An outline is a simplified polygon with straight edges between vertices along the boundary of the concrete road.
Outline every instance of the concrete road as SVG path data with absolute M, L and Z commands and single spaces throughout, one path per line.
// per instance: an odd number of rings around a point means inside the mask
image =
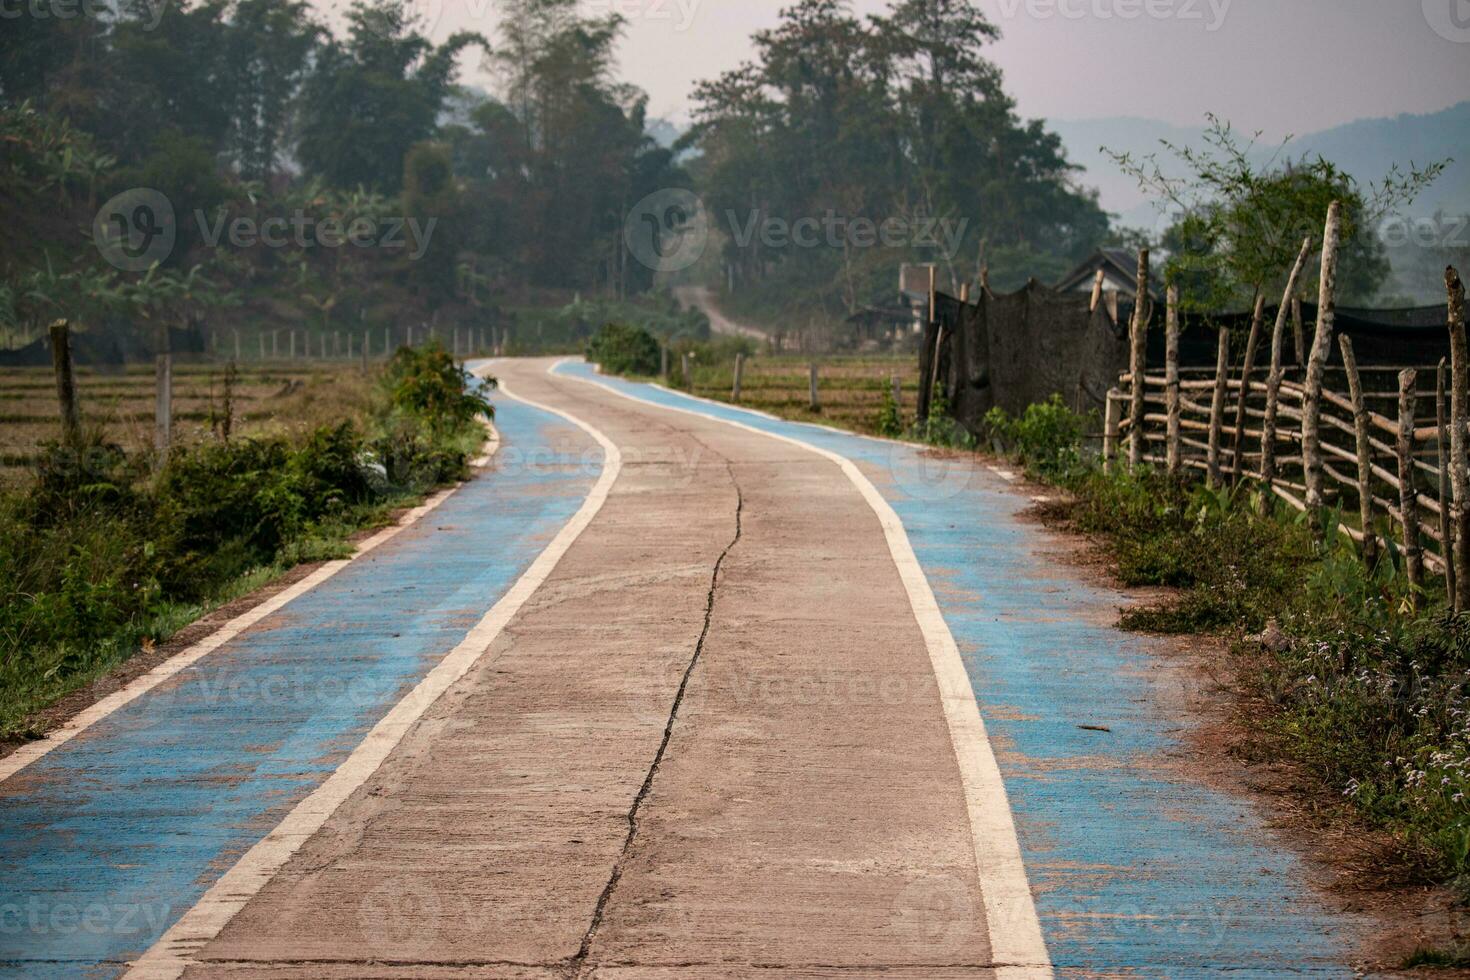
M 63 733 L 0 761 L 0 974 L 21 976 L 240 977 L 1043 977 L 1347 975 L 1362 924 L 1324 908 L 1260 811 L 1174 767 L 1188 716 L 1148 643 L 1112 628 L 1122 595 L 1084 582 L 1047 550 L 1058 545 L 1019 516 L 1028 503 L 1002 469 L 780 420 L 590 373 L 585 365 L 498 361 L 501 448 L 489 469 L 362 557 L 325 567 L 210 640 L 126 687 Z
M 546 375 L 544 362 L 520 362 L 495 369 L 512 393 L 588 420 L 620 451 L 622 469 L 606 501 L 545 582 L 479 661 L 394 748 L 383 764 L 211 940 L 190 943 L 188 976 L 360 976 L 530 976 L 673 977 L 769 975 L 948 977 L 991 976 L 995 962 L 965 785 L 926 642 L 875 511 L 837 463 L 769 436 L 633 402 L 591 384 Z M 895 692 L 854 711 L 848 698 L 822 695 L 857 684 Z M 946 884 L 915 895 L 916 880 Z

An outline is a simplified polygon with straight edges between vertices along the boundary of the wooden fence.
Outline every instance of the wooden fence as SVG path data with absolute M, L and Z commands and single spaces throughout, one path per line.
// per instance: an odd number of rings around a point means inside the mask
M 1271 338 L 1269 366 L 1254 366 L 1266 332 L 1259 301 L 1240 364 L 1232 363 L 1230 334 L 1222 329 L 1215 369 L 1180 371 L 1177 358 L 1177 290 L 1168 290 L 1166 366 L 1150 371 L 1141 340 L 1149 315 L 1142 307 L 1134 319 L 1131 368 L 1108 395 L 1104 432 L 1104 466 L 1117 467 L 1126 441 L 1127 466 L 1154 465 L 1176 475 L 1195 470 L 1215 488 L 1252 480 L 1323 527 L 1323 508 L 1337 506 L 1343 514 L 1338 530 L 1358 542 L 1370 562 L 1382 553 L 1385 536 L 1401 551 L 1409 580 L 1421 590 L 1426 569 L 1443 574 L 1455 609 L 1470 609 L 1470 431 L 1470 358 L 1465 339 L 1464 290 L 1454 269 L 1447 270 L 1447 336 L 1451 357 L 1437 365 L 1359 369 L 1350 337 L 1336 337 L 1344 365 L 1333 369 L 1326 364 L 1332 341 L 1339 208 L 1334 204 L 1324 237 L 1321 310 L 1311 359 L 1305 369 L 1285 370 L 1281 360 L 1283 315 Z M 1288 285 L 1290 296 L 1312 247 L 1307 240 Z M 1140 262 L 1138 295 L 1147 296 L 1147 253 Z

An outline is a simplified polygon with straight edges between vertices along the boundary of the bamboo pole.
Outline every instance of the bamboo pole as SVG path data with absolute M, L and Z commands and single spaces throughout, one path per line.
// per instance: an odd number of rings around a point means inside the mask
M 1310 254 L 1313 239 L 1310 235 L 1305 237 L 1302 247 L 1289 275 L 1273 330 L 1270 369 L 1268 377 L 1265 416 L 1263 424 L 1261 470 L 1261 481 L 1269 487 L 1276 481 L 1276 448 L 1281 387 L 1284 379 L 1284 341 L 1289 308 L 1296 293 L 1299 280 Z M 1271 507 L 1271 497 L 1265 494 L 1262 499 L 1263 510 Z
M 1351 337 L 1345 334 L 1338 338 L 1345 366 L 1353 408 L 1357 463 L 1357 492 L 1360 504 L 1360 520 L 1363 532 L 1362 553 L 1364 561 L 1371 566 L 1377 560 L 1377 541 L 1373 531 L 1373 501 L 1372 488 L 1373 452 L 1369 434 L 1368 413 L 1365 406 L 1360 376 Z
M 1105 280 L 1105 271 L 1101 268 L 1096 271 L 1091 294 L 1089 309 L 1090 313 L 1095 312 L 1102 298 L 1103 288 Z
M 1438 471 L 1439 527 L 1443 553 L 1448 606 L 1453 609 L 1458 595 L 1454 551 L 1455 531 L 1451 508 L 1450 472 L 1448 464 L 1449 442 L 1447 399 L 1447 361 L 1442 358 L 1436 371 L 1436 438 Z
M 1321 536 L 1321 511 L 1324 502 L 1323 487 L 1324 476 L 1320 440 L 1320 421 L 1323 380 L 1335 319 L 1336 279 L 1338 253 L 1341 233 L 1342 203 L 1334 200 L 1329 208 L 1325 227 L 1322 254 L 1318 313 L 1314 340 L 1308 364 L 1306 391 L 1303 414 L 1303 455 L 1305 467 L 1306 502 L 1313 528 Z
M 1470 351 L 1467 347 L 1464 301 L 1464 288 L 1456 269 L 1448 267 L 1445 276 L 1448 300 L 1448 326 L 1451 344 L 1451 413 L 1450 464 L 1453 500 L 1452 504 L 1455 541 L 1454 558 L 1457 586 L 1455 612 L 1463 612 L 1470 608 L 1470 463 L 1467 459 L 1467 417 L 1470 413 Z
M 1179 287 L 1174 284 L 1169 284 L 1166 295 L 1166 382 L 1167 428 L 1167 472 L 1172 477 L 1177 477 L 1181 470 L 1181 446 L 1180 442 L 1181 398 L 1179 363 L 1180 356 Z
M 1108 393 L 1106 401 L 1103 446 L 1103 464 L 1105 473 L 1111 473 L 1114 468 L 1120 434 L 1120 420 L 1123 395 L 1121 389 L 1114 387 Z
M 745 355 L 742 353 L 737 353 L 735 358 L 734 371 L 732 390 L 732 401 L 739 403 L 741 397 L 742 384 Z
M 1135 303 L 1130 334 L 1130 351 L 1131 397 L 1129 443 L 1129 464 L 1134 470 L 1142 465 L 1145 446 L 1144 418 L 1145 412 L 1145 386 L 1149 272 L 1149 249 L 1139 249 Z
M 1234 457 L 1232 471 L 1232 482 L 1238 484 L 1244 474 L 1244 439 L 1247 408 L 1252 389 L 1251 373 L 1259 346 L 1264 323 L 1265 293 L 1261 287 L 1257 287 L 1252 319 L 1241 372 L 1241 385 L 1238 397 L 1233 434 Z
M 58 318 L 49 325 L 49 336 L 64 444 L 74 450 L 80 447 L 82 441 L 80 413 L 75 385 L 73 355 L 70 342 L 69 321 Z
M 1414 480 L 1413 451 L 1417 373 L 1412 369 L 1404 369 L 1399 376 L 1399 428 L 1397 444 L 1398 472 L 1400 487 L 1400 516 L 1404 539 L 1404 551 L 1407 574 L 1412 593 L 1410 600 L 1416 609 L 1423 582 L 1423 550 L 1420 535 L 1418 508 L 1418 496 Z
M 1210 411 L 1209 437 L 1207 462 L 1209 485 L 1218 489 L 1222 482 L 1220 461 L 1224 410 L 1228 380 L 1230 337 L 1228 329 L 1221 328 L 1219 332 L 1215 386 Z

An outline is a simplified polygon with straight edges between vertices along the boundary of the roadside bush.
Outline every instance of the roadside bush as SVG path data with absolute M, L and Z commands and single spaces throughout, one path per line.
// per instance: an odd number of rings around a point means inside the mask
M 132 458 L 92 435 L 80 449 L 51 445 L 42 455 L 34 482 L 23 491 L 0 494 L 0 738 L 22 731 L 25 715 L 196 618 L 203 608 L 301 561 L 345 555 L 347 536 L 430 488 L 463 474 L 468 456 L 484 438 L 479 416 L 491 408 L 447 353 L 434 349 L 399 351 L 383 375 L 371 434 L 346 421 L 300 432 L 231 440 L 221 439 L 175 449 L 154 474 L 146 457 Z
M 1086 417 L 1070 410 L 1059 395 L 1054 395 L 1046 402 L 1029 406 L 1017 420 L 1001 409 L 993 407 L 984 420 L 984 426 L 998 450 L 1016 456 L 1034 473 L 1045 479 L 1061 479 L 1073 474 L 1082 464 L 1081 443 L 1088 421 Z
M 588 360 L 599 365 L 608 374 L 650 376 L 659 374 L 661 355 L 659 343 L 649 331 L 644 328 L 617 323 L 606 323 L 589 341 L 587 349 Z

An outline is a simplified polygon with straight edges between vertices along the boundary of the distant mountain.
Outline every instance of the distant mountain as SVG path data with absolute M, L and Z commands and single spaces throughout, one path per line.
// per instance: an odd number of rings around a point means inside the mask
M 1404 170 L 1410 162 L 1420 165 L 1452 158 L 1456 160 L 1410 209 L 1414 215 L 1432 215 L 1437 209 L 1456 214 L 1470 212 L 1470 104 L 1470 100 L 1438 113 L 1361 120 L 1316 133 L 1297 136 L 1287 145 L 1286 154 L 1292 158 L 1321 154 L 1365 184 L 1381 180 L 1395 162 Z M 1157 212 L 1132 179 L 1124 175 L 1100 147 L 1141 157 L 1157 151 L 1161 163 L 1168 163 L 1173 156 L 1160 146 L 1160 140 L 1197 148 L 1202 145 L 1203 127 L 1182 127 L 1134 116 L 1102 119 L 1048 121 L 1048 126 L 1062 138 L 1070 159 L 1086 168 L 1079 178 L 1081 184 L 1098 189 L 1103 208 L 1119 216 L 1123 225 L 1151 228 L 1158 224 Z M 1279 148 L 1279 140 L 1263 140 L 1258 152 L 1263 162 Z

